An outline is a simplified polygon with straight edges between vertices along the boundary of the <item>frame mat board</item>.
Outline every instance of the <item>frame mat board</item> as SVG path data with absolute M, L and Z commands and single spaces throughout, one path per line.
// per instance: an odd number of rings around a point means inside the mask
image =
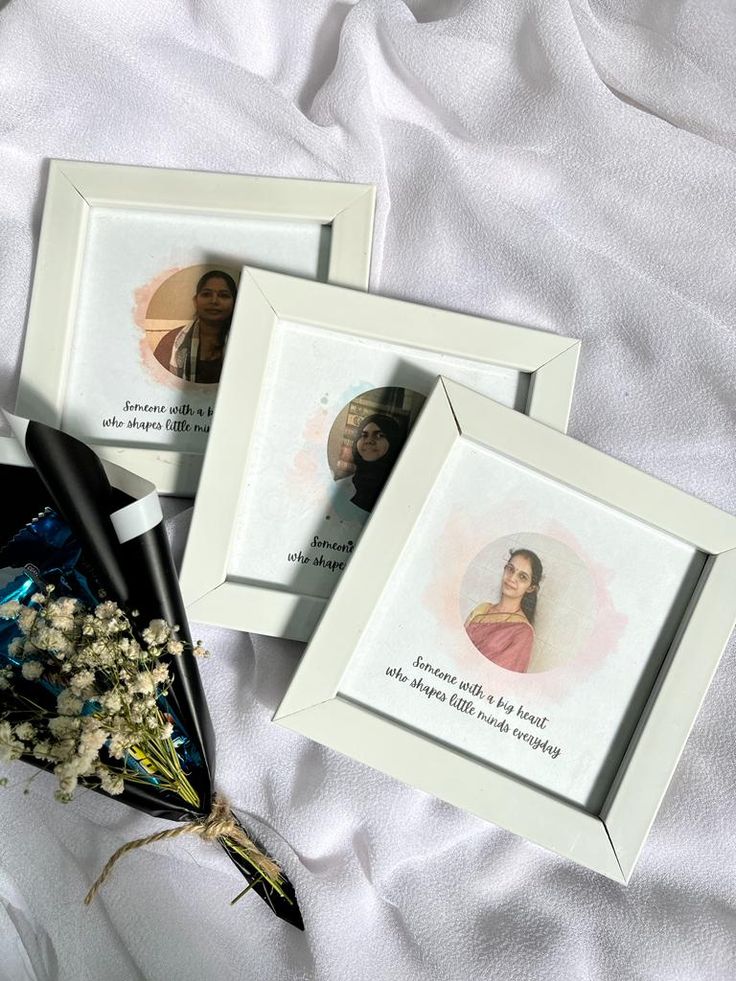
M 736 518 L 448 380 L 440 379 L 319 625 L 274 718 L 279 723 L 475 813 L 616 880 L 628 882 L 736 619 L 733 584 L 736 579 Z M 511 460 L 687 542 L 710 556 L 665 659 L 599 816 L 593 815 L 486 763 L 436 741 L 341 695 L 340 682 L 361 637 L 370 630 L 372 616 L 392 571 L 402 560 L 403 549 L 454 443 L 463 436 Z
M 238 515 L 259 406 L 266 390 L 265 374 L 271 340 L 280 320 L 312 325 L 345 335 L 455 355 L 531 374 L 526 411 L 546 425 L 564 430 L 567 426 L 580 346 L 574 339 L 551 333 L 389 299 L 246 267 L 242 273 L 237 316 L 247 320 L 249 330 L 234 330 L 223 374 L 180 577 L 182 591 L 190 617 L 199 621 L 303 641 L 309 638 L 328 601 L 287 589 L 228 578 L 228 567 L 233 525 Z
M 159 507 L 156 521 L 150 522 L 151 507 L 138 508 L 151 494 L 159 504 L 152 484 L 111 464 L 112 479 L 108 478 L 104 464 L 89 447 L 74 437 L 41 423 L 10 417 L 17 440 L 0 439 L 0 472 L 5 492 L 1 525 L 6 534 L 0 543 L 0 561 L 14 547 L 8 537 L 21 529 L 48 504 L 67 522 L 82 549 L 82 556 L 110 597 L 128 609 L 138 609 L 141 624 L 160 617 L 180 627 L 178 635 L 191 649 L 192 640 L 178 584 L 178 579 Z M 166 660 L 172 680 L 167 699 L 202 762 L 187 775 L 201 802 L 198 809 L 182 801 L 178 795 L 128 781 L 116 800 L 157 818 L 188 823 L 211 812 L 215 777 L 215 736 L 195 657 L 187 648 L 180 656 Z M 276 893 L 236 852 L 225 848 L 227 855 L 259 897 L 281 918 L 303 930 L 303 923 L 291 883 L 285 878 L 282 886 L 285 898 Z M 141 517 L 137 534 L 121 539 L 115 516 L 136 507 Z M 49 769 L 34 758 L 21 757 L 32 766 Z M 16 464 L 20 454 L 26 458 L 25 466 Z
M 66 403 L 69 354 L 74 334 L 87 229 L 91 209 L 120 207 L 185 214 L 209 214 L 317 222 L 332 228 L 327 280 L 356 289 L 368 288 L 375 202 L 375 186 L 364 184 L 263 177 L 59 160 L 51 160 L 21 367 L 16 413 L 58 427 Z M 99 454 L 151 479 L 162 493 L 193 496 L 202 464 L 202 454 L 167 449 L 112 445 L 100 442 L 90 444 Z

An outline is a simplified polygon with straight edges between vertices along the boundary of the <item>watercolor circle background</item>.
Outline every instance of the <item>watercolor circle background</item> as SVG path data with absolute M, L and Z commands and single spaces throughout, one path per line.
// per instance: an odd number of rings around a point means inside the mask
M 194 315 L 193 299 L 198 281 L 205 273 L 218 269 L 230 274 L 237 284 L 239 280 L 240 270 L 223 265 L 199 264 L 175 270 L 160 283 L 153 293 L 146 307 L 143 325 L 147 342 L 153 352 L 168 331 L 190 323 Z
M 581 557 L 565 543 L 545 535 L 531 532 L 518 532 L 498 539 L 484 546 L 468 566 L 460 587 L 459 605 L 463 623 L 473 608 L 481 602 L 495 602 L 499 600 L 502 571 L 511 549 L 526 548 L 536 552 L 543 564 L 543 579 L 540 587 L 534 626 L 535 640 L 528 673 L 547 672 L 568 663 L 584 652 L 597 616 L 596 588 L 592 573 Z
M 344 405 L 336 417 L 329 432 L 327 444 L 327 461 L 333 477 L 337 481 L 352 475 L 354 468 L 352 456 L 352 445 L 363 419 L 369 415 L 380 412 L 388 415 L 397 421 L 407 436 L 415 421 L 426 397 L 413 390 L 399 387 L 385 387 L 368 390 L 357 395 Z

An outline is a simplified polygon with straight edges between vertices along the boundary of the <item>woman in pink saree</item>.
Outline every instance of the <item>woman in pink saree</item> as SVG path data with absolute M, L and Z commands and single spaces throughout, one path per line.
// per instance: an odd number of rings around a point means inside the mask
M 508 670 L 523 673 L 527 671 L 531 660 L 534 637 L 533 623 L 539 587 L 543 572 L 542 562 L 536 554 L 528 549 L 518 549 L 511 552 L 504 568 L 501 585 L 501 598 L 497 603 L 483 602 L 473 609 L 465 622 L 465 629 L 474 646 L 490 661 Z

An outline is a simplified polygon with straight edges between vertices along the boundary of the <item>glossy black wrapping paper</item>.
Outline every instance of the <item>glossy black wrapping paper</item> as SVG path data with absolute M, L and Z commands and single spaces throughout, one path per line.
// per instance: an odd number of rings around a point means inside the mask
M 63 517 L 81 546 L 84 559 L 109 597 L 125 608 L 139 611 L 140 625 L 159 618 L 180 626 L 180 639 L 192 643 L 175 568 L 163 522 L 121 545 L 109 516 L 135 499 L 112 486 L 98 457 L 86 444 L 41 423 L 29 422 L 24 447 L 33 467 L 0 466 L 4 502 L 0 510 L 0 541 L 6 542 L 23 526 L 46 507 L 52 507 Z M 176 796 L 153 787 L 126 782 L 124 792 L 115 799 L 157 817 L 174 821 L 191 821 L 210 814 L 215 778 L 215 739 L 195 657 L 189 652 L 168 661 L 173 680 L 166 698 L 202 762 L 187 774 L 201 801 L 198 811 Z M 238 854 L 226 848 L 228 855 L 252 887 L 280 918 L 303 930 L 303 923 L 291 884 L 286 879 L 282 885 L 286 899 L 264 882 Z M 27 762 L 38 765 L 34 760 L 24 757 Z

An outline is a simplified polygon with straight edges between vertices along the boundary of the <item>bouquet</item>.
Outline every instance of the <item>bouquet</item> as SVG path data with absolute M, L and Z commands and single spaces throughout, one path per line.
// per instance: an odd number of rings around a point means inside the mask
M 67 435 L 32 421 L 22 432 L 24 447 L 35 469 L 2 466 L 5 488 L 18 489 L 2 516 L 6 529 L 28 501 L 48 500 L 52 505 L 16 533 L 0 553 L 0 762 L 20 759 L 52 771 L 58 780 L 57 799 L 68 802 L 79 785 L 102 792 L 151 814 L 178 822 L 176 826 L 127 844 L 113 855 L 85 900 L 90 902 L 120 856 L 151 842 L 191 834 L 219 842 L 249 883 L 234 901 L 253 888 L 280 917 L 303 929 L 293 889 L 275 861 L 248 835 L 227 804 L 213 792 L 214 739 L 195 660 L 208 652 L 190 639 L 158 503 L 151 486 L 112 465 L 103 464 L 88 447 Z

